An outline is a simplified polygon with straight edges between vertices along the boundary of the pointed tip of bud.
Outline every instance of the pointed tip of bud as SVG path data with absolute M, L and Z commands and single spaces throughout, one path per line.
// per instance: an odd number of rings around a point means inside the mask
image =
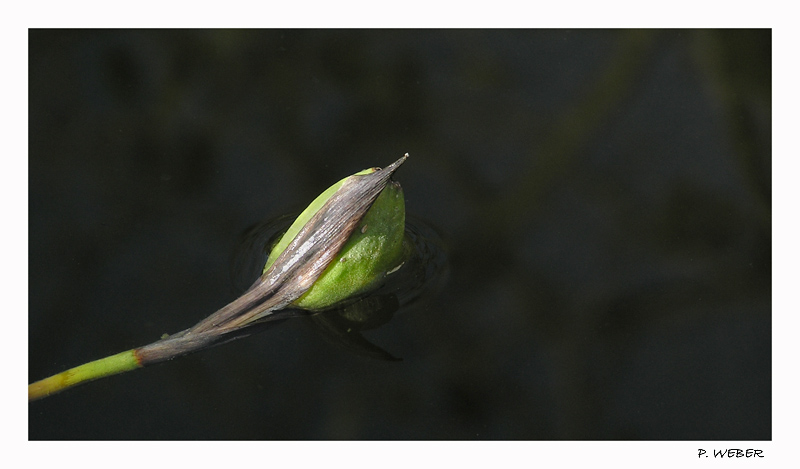
M 407 158 L 409 157 L 409 153 L 405 153 L 403 156 L 393 163 L 385 168 L 383 169 L 385 170 L 391 173 L 392 173 L 397 170 L 398 167 L 404 163 Z

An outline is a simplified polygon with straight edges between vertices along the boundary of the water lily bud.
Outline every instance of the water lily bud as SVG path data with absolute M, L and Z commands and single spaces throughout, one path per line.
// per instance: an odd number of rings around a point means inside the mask
M 317 311 L 327 309 L 344 301 L 364 294 L 380 286 L 387 275 L 400 267 L 403 262 L 403 240 L 405 229 L 405 208 L 402 188 L 399 183 L 390 181 L 360 221 L 342 248 L 317 280 L 301 297 L 294 301 L 292 305 L 306 310 Z M 299 231 L 329 198 L 338 191 L 348 178 L 344 178 L 326 190 L 305 209 L 271 250 L 263 272 L 267 271 Z M 371 173 L 376 170 L 372 168 L 360 172 L 350 177 Z

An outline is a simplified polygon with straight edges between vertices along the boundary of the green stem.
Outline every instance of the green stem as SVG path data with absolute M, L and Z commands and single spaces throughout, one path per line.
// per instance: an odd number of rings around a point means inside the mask
M 33 383 L 29 385 L 29 402 L 47 396 L 88 381 L 133 370 L 142 366 L 135 353 L 135 348 L 124 352 L 87 363 Z
M 114 355 L 87 363 L 36 382 L 29 385 L 29 402 L 54 394 L 82 383 L 140 368 L 201 350 L 249 335 L 249 331 L 242 330 L 249 325 L 228 331 L 223 328 L 216 328 L 209 331 L 197 333 L 190 330 L 182 331 L 145 346 L 133 349 Z M 279 319 L 287 315 L 275 315 L 270 319 Z

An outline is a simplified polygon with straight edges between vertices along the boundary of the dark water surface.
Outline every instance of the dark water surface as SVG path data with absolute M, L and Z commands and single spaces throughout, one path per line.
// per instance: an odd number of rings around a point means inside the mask
M 308 319 L 290 319 L 249 338 L 160 365 L 91 383 L 29 405 L 30 439 L 771 439 L 771 31 L 343 31 L 30 31 L 29 200 L 29 380 L 36 380 L 85 362 L 148 343 L 191 326 L 237 296 L 236 253 L 252 225 L 300 209 L 334 181 L 369 166 L 386 166 L 407 151 L 412 156 L 394 177 L 404 186 L 408 212 L 438 228 L 448 248 L 449 276 L 438 291 L 395 313 L 391 321 L 363 336 L 403 361 L 384 361 L 355 354 L 330 342 Z

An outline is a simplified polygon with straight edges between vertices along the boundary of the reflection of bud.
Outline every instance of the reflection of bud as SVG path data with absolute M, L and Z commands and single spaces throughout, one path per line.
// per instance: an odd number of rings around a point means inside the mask
M 394 361 L 401 360 L 364 337 L 360 332 L 377 328 L 391 320 L 399 305 L 397 297 L 392 294 L 379 294 L 375 293 L 340 308 L 335 308 L 319 314 L 312 314 L 309 318 L 323 334 L 326 339 L 334 345 L 343 349 L 359 355 L 383 360 Z
M 339 252 L 316 281 L 293 305 L 308 310 L 317 311 L 329 308 L 351 298 L 368 292 L 380 286 L 386 275 L 399 268 L 403 261 L 403 251 L 402 246 L 405 227 L 405 209 L 403 193 L 399 183 L 389 182 L 363 217 Z M 336 183 L 320 195 L 306 208 L 272 249 L 263 272 L 268 270 L 298 232 L 327 200 L 337 192 L 352 177 L 372 173 L 375 169 L 367 169 Z

